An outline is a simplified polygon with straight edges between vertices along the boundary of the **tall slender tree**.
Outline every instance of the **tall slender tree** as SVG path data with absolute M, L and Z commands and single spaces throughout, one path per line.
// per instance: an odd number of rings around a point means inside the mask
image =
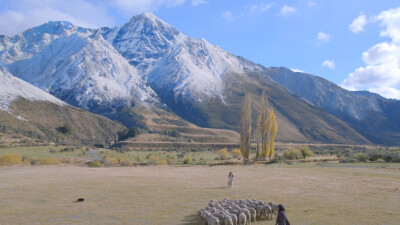
M 250 144 L 252 126 L 251 128 L 251 124 L 252 120 L 251 113 L 251 100 L 250 95 L 246 94 L 243 100 L 242 104 L 241 113 L 240 134 L 240 139 L 241 137 L 240 144 L 240 148 L 243 159 L 245 164 L 249 162 L 249 156 L 251 148 L 251 142 Z
M 262 153 L 262 148 L 261 137 L 262 139 L 261 130 L 261 125 L 262 127 L 261 120 L 261 116 L 260 114 L 257 118 L 257 122 L 255 131 L 254 132 L 254 138 L 256 142 L 256 159 L 259 159 L 261 157 Z
M 278 126 L 273 108 L 271 105 L 268 109 L 268 130 L 269 136 L 267 154 L 270 160 L 272 159 L 270 158 L 274 155 L 275 141 L 275 137 L 278 130 Z
M 261 95 L 260 105 L 259 124 L 257 123 L 255 134 L 257 145 L 260 146 L 261 154 L 257 154 L 257 159 L 262 158 L 262 160 L 266 160 L 267 155 L 270 160 L 274 153 L 274 146 L 275 142 L 274 142 L 277 131 L 277 125 L 275 116 L 273 108 L 269 104 L 267 96 L 264 90 Z

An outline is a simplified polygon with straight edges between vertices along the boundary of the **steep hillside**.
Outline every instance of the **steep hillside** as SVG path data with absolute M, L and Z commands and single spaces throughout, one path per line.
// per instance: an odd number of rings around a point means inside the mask
M 124 131 L 125 127 L 104 117 L 73 107 L 36 87 L 13 76 L 4 68 L 0 66 L 0 122 L 1 142 L 7 142 L 7 139 L 28 139 L 49 142 L 81 144 L 91 144 L 108 145 L 118 139 L 118 133 Z
M 354 92 L 348 91 L 322 78 L 310 74 L 295 72 L 289 69 L 280 67 L 282 68 L 268 68 L 264 70 L 265 74 L 272 78 L 276 82 L 284 87 L 290 92 L 305 100 L 316 107 L 321 108 L 341 119 L 349 124 L 373 142 L 381 144 L 400 144 L 400 101 L 386 99 L 376 94 L 368 92 Z

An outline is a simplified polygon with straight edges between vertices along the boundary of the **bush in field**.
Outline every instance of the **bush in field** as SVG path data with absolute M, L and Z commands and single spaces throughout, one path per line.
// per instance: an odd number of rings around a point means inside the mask
M 381 158 L 377 158 L 379 159 L 375 160 L 376 163 L 385 163 L 385 161 Z
M 392 158 L 392 162 L 395 163 L 400 163 L 400 152 L 396 152 L 398 153 L 393 153 Z
M 104 164 L 102 162 L 98 161 L 94 161 L 94 162 L 89 163 L 89 167 L 104 167 Z
M 157 160 L 157 165 L 168 165 L 168 163 L 166 159 L 162 159 L 158 161 Z
M 151 155 L 149 158 L 148 162 L 150 163 L 148 164 L 155 165 L 156 165 L 159 159 L 156 155 Z
M 309 157 L 313 155 L 313 152 L 307 147 L 303 147 L 305 148 L 301 148 L 300 150 L 303 157 L 304 158 Z
M 190 165 L 192 161 L 193 160 L 189 157 L 188 157 L 183 160 L 183 164 L 187 164 Z
M 60 159 L 46 158 L 42 158 L 38 160 L 40 165 L 57 165 L 61 164 L 61 160 Z
M 22 165 L 31 165 L 31 159 L 28 158 L 24 156 L 22 158 Z
M 10 154 L 6 153 L 6 154 L 0 157 L 0 166 L 18 165 L 21 165 L 22 163 L 22 155 L 20 154 L 15 154 L 17 153 Z
M 241 152 L 240 149 L 236 148 L 232 150 L 232 153 L 231 153 L 234 158 L 239 158 L 241 156 Z
M 224 160 L 226 160 L 228 158 L 229 154 L 226 147 L 225 148 L 218 151 L 219 159 Z
M 353 163 L 357 162 L 356 158 L 348 157 L 342 157 L 339 161 L 339 163 Z
M 120 161 L 120 165 L 123 166 L 129 167 L 133 166 L 133 164 L 131 160 L 127 159 L 123 159 Z
M 364 153 L 356 153 L 355 156 L 358 162 L 366 162 L 368 160 L 367 156 L 364 155 Z
M 167 164 L 170 165 L 174 165 L 175 163 L 175 159 L 171 158 L 167 159 Z
M 107 166 L 116 166 L 120 163 L 119 162 L 117 158 L 109 157 L 105 157 L 103 161 L 104 165 Z
M 283 154 L 284 158 L 294 160 L 294 159 L 298 159 L 302 158 L 302 154 L 300 150 L 292 148 L 293 149 L 285 150 L 284 150 L 282 154 Z
M 134 157 L 137 162 L 140 162 L 144 160 L 144 157 L 142 155 L 138 154 Z

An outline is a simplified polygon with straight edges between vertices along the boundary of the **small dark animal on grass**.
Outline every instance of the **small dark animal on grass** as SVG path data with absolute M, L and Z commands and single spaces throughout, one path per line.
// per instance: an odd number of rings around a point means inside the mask
M 79 198 L 74 202 L 84 202 L 86 200 L 83 198 Z

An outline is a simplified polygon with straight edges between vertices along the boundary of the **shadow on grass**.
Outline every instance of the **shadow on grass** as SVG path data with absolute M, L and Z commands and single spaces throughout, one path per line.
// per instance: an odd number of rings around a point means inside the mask
M 202 218 L 194 214 L 193 215 L 185 216 L 183 222 L 184 222 L 183 225 L 196 225 L 203 224 L 203 222 Z
M 266 222 L 271 221 L 275 222 L 275 218 L 269 219 L 271 218 L 266 219 L 268 218 L 257 218 L 257 223 L 260 222 Z
M 220 187 L 216 187 L 208 188 L 209 189 L 227 189 L 230 187 L 224 186 Z

